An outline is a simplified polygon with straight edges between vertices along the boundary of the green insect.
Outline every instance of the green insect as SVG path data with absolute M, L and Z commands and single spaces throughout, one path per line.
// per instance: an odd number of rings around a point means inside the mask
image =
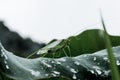
M 70 45 L 70 40 L 68 39 L 65 39 L 61 40 L 57 40 L 50 43 L 47 43 L 49 44 L 35 52 L 27 57 L 28 58 L 29 58 L 36 54 L 40 56 L 41 57 L 49 57 L 56 58 L 66 56 L 67 57 L 71 57 L 71 53 L 69 45 Z

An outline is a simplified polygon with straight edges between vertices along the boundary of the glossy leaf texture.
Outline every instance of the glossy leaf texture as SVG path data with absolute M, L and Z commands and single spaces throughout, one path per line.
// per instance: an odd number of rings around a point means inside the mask
M 43 80 L 65 80 L 69 79 L 74 80 L 86 80 L 84 79 L 91 80 L 111 80 L 109 65 L 109 59 L 108 61 L 106 50 L 102 50 L 105 49 L 104 34 L 103 35 L 104 31 L 102 30 L 94 29 L 92 30 L 87 30 L 76 36 L 73 36 L 66 39 L 53 41 L 49 43 L 48 44 L 48 45 L 37 51 L 32 55 L 37 54 L 41 57 L 40 58 L 32 59 L 22 58 L 14 55 L 13 53 L 9 52 L 2 47 L 2 45 L 1 44 L 0 51 L 0 80 L 10 80 L 14 79 L 19 80 L 34 80 L 38 79 Z M 115 47 L 120 45 L 120 37 L 118 36 L 113 36 L 109 35 L 112 45 L 114 48 L 113 48 L 115 56 L 117 59 L 116 64 L 117 62 L 118 68 L 120 64 L 119 61 L 120 47 Z M 7 74 L 8 78 L 4 76 L 6 76 Z
M 43 79 L 53 77 L 65 77 L 72 80 L 93 80 L 91 79 L 98 80 L 111 80 L 111 78 L 110 74 L 111 70 L 109 68 L 109 61 L 108 59 L 106 50 L 99 51 L 95 53 L 91 54 L 84 54 L 79 56 L 73 57 L 64 57 L 56 59 L 50 58 L 44 58 L 28 59 L 23 58 L 16 56 L 10 52 L 9 52 L 6 50 L 0 45 L 0 59 L 1 63 L 0 65 L 0 69 L 2 72 L 3 73 L 9 77 L 14 79 L 17 80 L 32 80 Z M 119 68 L 120 68 L 120 47 L 114 47 L 113 49 L 115 57 L 116 57 L 116 63 Z

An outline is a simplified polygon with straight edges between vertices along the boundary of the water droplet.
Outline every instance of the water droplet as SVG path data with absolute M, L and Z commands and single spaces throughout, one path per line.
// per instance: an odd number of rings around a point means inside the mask
M 6 60 L 8 59 L 6 55 L 5 54 L 4 50 L 1 50 L 2 53 Z
M 52 73 L 51 75 L 55 77 L 58 76 L 56 74 Z
M 73 79 L 77 79 L 76 75 L 74 73 L 73 78 Z
M 92 70 L 89 71 L 93 74 L 94 74 L 94 71 Z
M 108 58 L 106 57 L 102 58 L 105 60 L 108 60 Z
M 116 62 L 117 65 L 120 65 L 120 63 L 118 59 Z
M 96 61 L 97 58 L 95 56 L 93 60 Z
M 57 71 L 53 71 L 53 73 L 59 75 L 61 73 Z
M 99 75 L 103 74 L 102 73 L 99 69 L 96 69 L 96 71 L 98 74 Z
M 6 68 L 9 69 L 9 67 L 10 66 L 6 65 Z
M 97 73 L 98 75 L 102 74 L 102 73 L 99 67 L 97 66 L 93 66 L 93 67 Z
M 76 61 L 74 62 L 76 65 L 80 65 L 80 63 Z
M 74 70 L 76 69 L 71 68 L 70 71 L 74 73 L 76 73 L 78 72 Z

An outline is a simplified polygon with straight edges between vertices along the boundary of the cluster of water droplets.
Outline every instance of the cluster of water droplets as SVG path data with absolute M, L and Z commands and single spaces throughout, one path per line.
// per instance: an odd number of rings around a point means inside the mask
M 109 60 L 107 56 L 102 54 L 101 56 L 94 54 L 90 55 L 92 54 L 86 54 L 82 56 L 74 57 L 70 58 L 72 57 L 65 57 L 57 59 L 45 58 L 40 58 L 39 61 L 37 60 L 39 64 L 35 65 L 35 67 L 28 67 L 28 68 L 25 66 L 21 68 L 24 68 L 25 67 L 30 74 L 35 77 L 41 77 L 41 79 L 44 75 L 44 78 L 54 77 L 65 76 L 61 74 L 63 73 L 62 71 L 64 70 L 58 70 L 58 68 L 65 69 L 65 71 L 71 72 L 70 73 L 69 77 L 70 75 L 72 79 L 73 80 L 80 80 L 81 76 L 80 78 L 81 75 L 79 75 L 80 71 L 83 71 L 78 67 L 82 67 L 93 74 L 103 76 L 108 76 L 110 74 L 111 70 L 108 68 L 103 68 L 109 65 L 108 64 Z M 11 56 L 7 57 L 7 54 L 4 49 L 0 48 L 1 52 L 0 56 L 4 59 L 4 63 L 6 67 L 6 69 L 9 69 L 8 60 L 10 57 Z M 120 66 L 120 62 L 118 58 L 116 61 L 116 63 L 119 67 Z M 24 64 L 25 62 L 26 61 L 21 62 L 21 66 L 23 62 Z M 36 70 L 36 66 L 40 66 L 37 68 Z M 31 59 L 31 64 L 32 64 L 32 60 Z M 35 62 L 34 60 L 33 58 L 33 62 Z M 31 65 L 27 65 L 27 66 L 31 66 Z M 17 59 L 19 59 L 18 57 Z M 26 62 L 27 64 L 27 61 Z
M 6 54 L 5 55 L 5 51 L 1 44 L 0 43 L 0 47 L 1 53 L 0 54 L 2 58 L 3 60 L 4 58 L 4 62 L 6 69 L 9 69 L 9 66 L 7 62 L 8 58 Z

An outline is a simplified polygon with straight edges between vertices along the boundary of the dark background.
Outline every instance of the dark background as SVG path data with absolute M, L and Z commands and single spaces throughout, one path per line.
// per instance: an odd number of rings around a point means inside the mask
M 0 21 L 0 41 L 3 45 L 5 48 L 6 49 L 11 52 L 12 52 L 16 55 L 23 57 L 27 57 L 28 56 L 37 50 L 45 46 L 45 43 L 38 43 L 31 40 L 33 39 L 27 38 L 23 39 L 25 38 L 23 38 L 16 32 L 11 31 L 7 26 L 6 27 L 3 21 Z M 38 55 L 34 55 L 33 57 L 38 57 Z

